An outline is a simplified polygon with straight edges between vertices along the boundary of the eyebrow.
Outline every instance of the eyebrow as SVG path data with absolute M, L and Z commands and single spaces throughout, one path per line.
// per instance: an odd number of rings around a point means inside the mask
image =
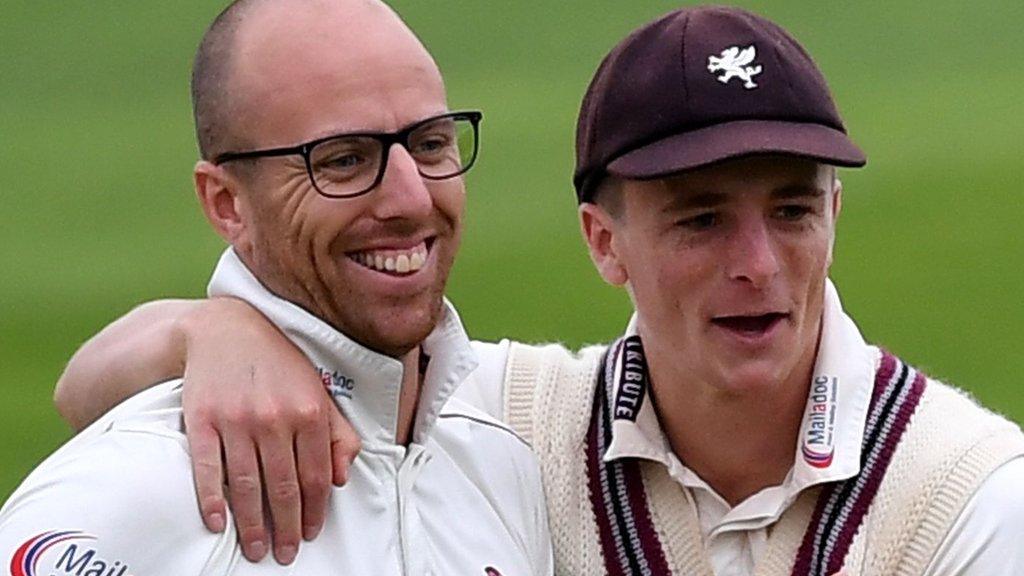
M 803 184 L 791 184 L 779 188 L 772 191 L 771 196 L 775 199 L 817 198 L 826 196 L 826 191 L 815 186 Z
M 701 209 L 708 208 L 720 205 L 726 202 L 729 196 L 726 193 L 705 191 L 691 194 L 683 194 L 676 196 L 663 207 L 661 213 L 670 213 L 681 210 L 694 209 Z
M 679 195 L 670 200 L 659 212 L 671 214 L 681 210 L 697 210 L 711 208 L 728 202 L 729 195 L 722 192 L 703 191 L 690 194 Z M 770 193 L 772 200 L 811 199 L 823 198 L 827 191 L 812 185 L 795 183 L 782 186 L 774 190 Z
M 373 134 L 389 133 L 393 131 L 384 130 L 367 127 L 358 127 L 366 125 L 357 124 L 343 127 L 337 127 L 330 129 L 322 130 L 310 138 L 310 140 L 350 135 Z M 421 118 L 402 125 L 395 132 L 403 130 L 418 123 L 433 117 L 447 114 L 453 111 L 445 109 L 425 115 Z

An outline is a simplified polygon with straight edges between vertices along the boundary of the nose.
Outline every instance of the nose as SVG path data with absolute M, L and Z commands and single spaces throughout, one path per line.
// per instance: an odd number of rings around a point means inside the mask
M 433 199 L 424 179 L 420 174 L 415 161 L 403 146 L 396 143 L 389 149 L 386 169 L 379 185 L 379 190 L 375 191 L 375 211 L 378 218 L 383 219 L 403 218 L 408 219 L 425 218 L 433 209 Z
M 731 279 L 746 283 L 757 289 L 766 287 L 780 271 L 780 259 L 777 248 L 768 225 L 762 217 L 742 218 L 730 238 L 729 255 L 729 274 Z

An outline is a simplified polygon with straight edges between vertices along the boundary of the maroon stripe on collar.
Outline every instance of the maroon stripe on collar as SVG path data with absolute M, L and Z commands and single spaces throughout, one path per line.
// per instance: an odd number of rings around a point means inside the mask
M 596 519 L 605 569 L 609 576 L 670 576 L 667 561 L 651 517 L 639 462 L 635 459 L 619 459 L 605 463 L 603 457 L 612 436 L 612 415 L 610 406 L 614 395 L 614 367 L 617 356 L 623 349 L 625 343 L 621 340 L 609 347 L 603 359 L 597 380 L 591 421 L 585 449 L 591 505 Z M 639 350 L 642 359 L 642 347 L 633 346 L 632 351 Z
M 666 558 L 652 520 L 648 501 L 642 476 L 639 459 L 630 459 L 629 463 L 624 463 L 623 470 L 630 506 L 636 519 L 635 524 L 638 538 L 652 575 L 670 574 Z
M 898 444 L 907 428 L 926 386 L 926 377 L 887 352 L 883 352 L 882 362 L 877 372 L 862 443 L 861 470 L 856 476 L 843 481 L 830 484 L 822 491 L 807 529 L 792 572 L 792 576 L 827 576 L 841 569 L 853 539 L 859 530 L 875 496 Z
M 600 405 L 599 398 L 602 394 L 603 390 L 599 388 L 596 392 L 591 424 L 587 436 L 586 454 L 588 473 L 588 484 L 592 509 L 596 520 L 606 572 L 610 576 L 626 576 L 619 558 L 620 551 L 612 528 L 612 515 L 606 508 L 606 499 L 607 483 L 606 474 L 601 458 L 603 452 L 600 448 L 603 444 L 600 438 L 601 431 L 596 422 L 599 418 Z

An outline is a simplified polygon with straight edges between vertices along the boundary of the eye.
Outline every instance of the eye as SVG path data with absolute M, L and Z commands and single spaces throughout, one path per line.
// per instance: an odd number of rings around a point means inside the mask
M 329 155 L 318 158 L 313 165 L 315 177 L 319 180 L 334 182 L 343 182 L 362 177 L 375 168 L 375 161 L 363 153 L 354 150 L 344 151 L 340 150 Z
M 440 154 L 450 148 L 451 139 L 441 134 L 430 134 L 418 139 L 413 143 L 411 152 L 418 157 L 432 157 Z
M 775 211 L 777 217 L 783 220 L 790 221 L 796 221 L 801 219 L 808 215 L 813 213 L 813 208 L 809 206 L 800 204 L 790 204 L 777 207 Z
M 720 219 L 717 213 L 712 212 L 701 213 L 696 215 L 679 221 L 677 225 L 691 230 L 698 231 L 710 229 L 719 224 Z
M 328 168 L 342 170 L 350 170 L 355 169 L 366 162 L 365 158 L 358 154 L 352 153 L 331 157 L 321 165 L 325 168 Z

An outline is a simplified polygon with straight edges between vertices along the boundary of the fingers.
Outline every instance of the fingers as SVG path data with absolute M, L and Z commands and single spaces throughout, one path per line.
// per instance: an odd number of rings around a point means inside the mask
M 332 483 L 344 485 L 349 468 L 360 447 L 359 439 L 324 390 L 321 377 L 305 356 L 259 313 L 242 303 L 209 301 L 186 330 L 187 360 L 183 401 L 187 429 L 200 431 L 190 436 L 197 459 L 195 473 L 204 520 L 212 529 L 223 523 L 226 515 L 221 481 L 227 476 L 227 504 L 234 517 L 243 554 L 251 561 L 260 561 L 270 550 L 272 525 L 274 557 L 281 563 L 291 563 L 303 538 L 314 539 L 323 528 Z M 211 435 L 220 436 L 220 446 Z
M 273 543 L 275 560 L 284 565 L 291 563 L 296 557 L 301 536 L 302 508 L 300 500 L 300 489 L 292 436 L 282 429 L 270 431 L 259 439 L 260 458 L 268 503 L 273 526 Z
M 298 469 L 299 485 L 301 489 L 302 531 L 303 538 L 308 541 L 315 539 L 322 529 L 325 520 L 327 506 L 331 488 L 332 469 L 329 426 L 326 419 L 320 416 L 319 411 L 312 417 L 312 422 L 297 433 L 295 441 L 296 461 Z
M 226 430 L 224 444 L 225 456 L 228 472 L 228 494 L 244 557 L 253 562 L 258 562 L 266 555 L 268 548 L 268 534 L 264 520 L 262 500 L 260 474 L 255 446 L 252 440 L 246 436 L 236 436 Z
M 197 499 L 199 503 L 201 515 L 206 526 L 212 532 L 222 532 L 226 527 L 225 517 L 224 484 L 220 438 L 212 427 L 187 426 L 186 430 L 190 447 Z
M 336 409 L 330 409 L 328 413 L 332 470 L 332 480 L 333 484 L 340 487 L 347 483 L 350 468 L 361 448 L 361 439 L 346 418 Z

